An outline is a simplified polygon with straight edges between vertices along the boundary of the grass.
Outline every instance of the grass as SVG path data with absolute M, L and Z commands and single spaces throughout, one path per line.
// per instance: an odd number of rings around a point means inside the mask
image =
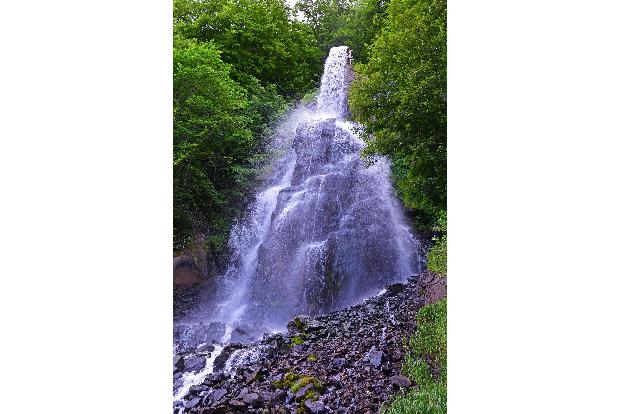
M 447 412 L 447 348 L 446 319 L 446 298 L 421 308 L 416 317 L 417 321 L 417 330 L 406 344 L 408 349 L 402 369 L 403 373 L 414 382 L 415 386 L 406 393 L 397 396 L 381 411 L 386 414 L 438 414 Z

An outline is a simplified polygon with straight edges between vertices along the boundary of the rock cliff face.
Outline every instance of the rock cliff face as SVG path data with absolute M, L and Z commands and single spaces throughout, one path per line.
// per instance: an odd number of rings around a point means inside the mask
M 175 404 L 175 412 L 204 413 L 246 412 L 251 413 L 376 413 L 390 396 L 413 385 L 400 373 L 404 352 L 402 339 L 415 331 L 415 313 L 424 305 L 446 296 L 446 278 L 425 271 L 415 279 L 403 284 L 391 285 L 381 294 L 349 308 L 318 317 L 298 316 L 287 325 L 287 332 L 265 336 L 263 340 L 248 344 L 232 343 L 226 346 L 214 361 L 214 373 L 206 376 L 203 381 L 190 387 L 188 394 Z M 190 365 L 195 371 L 205 364 L 204 359 L 213 349 L 204 346 L 202 350 L 187 349 L 174 362 L 177 381 Z

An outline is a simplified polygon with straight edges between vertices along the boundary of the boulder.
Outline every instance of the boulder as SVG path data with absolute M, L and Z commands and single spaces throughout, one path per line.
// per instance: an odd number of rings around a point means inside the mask
M 385 358 L 385 354 L 381 351 L 376 350 L 372 349 L 368 354 L 367 358 L 370 364 L 375 367 L 379 367 L 382 363 Z
M 214 389 L 209 397 L 211 406 L 212 405 L 216 405 L 221 402 L 226 395 L 228 390 L 221 388 L 218 389 Z
M 323 413 L 325 412 L 325 405 L 320 401 L 313 401 L 309 399 L 307 399 L 304 403 L 305 408 L 309 411 L 314 414 Z
M 215 348 L 214 346 L 210 344 L 204 343 L 205 344 L 201 344 L 197 349 L 198 352 L 212 352 L 216 349 Z
M 206 358 L 199 356 L 190 356 L 186 358 L 185 357 L 184 363 L 185 371 L 191 372 L 200 371 L 205 368 L 206 362 Z
M 173 358 L 173 363 L 174 369 L 173 371 L 174 373 L 180 370 L 183 370 L 184 366 L 184 361 L 183 357 L 179 355 L 175 355 Z
M 253 392 L 252 393 L 248 393 L 244 395 L 242 399 L 244 403 L 251 405 L 253 405 L 259 402 L 259 396 L 257 393 Z
M 187 255 L 173 257 L 173 284 L 178 285 L 191 285 L 200 283 L 204 281 L 204 279 L 201 275 L 198 267 L 191 256 Z
M 307 384 L 307 385 L 303 387 L 295 393 L 295 399 L 298 400 L 302 399 L 306 393 L 310 390 L 314 388 L 313 384 Z
M 185 407 L 189 409 L 197 405 L 198 405 L 201 400 L 200 396 L 195 398 L 193 398 L 185 403 Z
M 396 375 L 390 378 L 390 380 L 391 384 L 397 385 L 397 386 L 402 388 L 406 388 L 411 386 L 411 381 L 406 377 L 402 375 Z

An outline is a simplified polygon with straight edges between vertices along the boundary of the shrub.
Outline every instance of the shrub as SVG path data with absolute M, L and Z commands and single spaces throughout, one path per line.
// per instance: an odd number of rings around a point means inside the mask
M 435 245 L 429 250 L 428 255 L 428 269 L 432 270 L 432 271 L 443 275 L 447 275 L 447 236 L 445 235 L 436 241 Z

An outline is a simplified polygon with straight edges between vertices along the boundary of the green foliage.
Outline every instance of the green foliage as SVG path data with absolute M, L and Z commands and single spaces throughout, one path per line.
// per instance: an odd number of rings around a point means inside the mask
M 296 328 L 299 332 L 305 332 L 306 326 L 306 325 L 299 317 L 295 317 L 294 320 L 294 324 Z
M 282 0 L 174 0 L 173 85 L 173 118 L 174 250 L 183 250 L 191 244 L 195 235 L 201 233 L 206 236 L 200 247 L 213 257 L 224 251 L 233 219 L 238 215 L 257 177 L 268 160 L 266 145 L 274 124 L 286 108 L 288 99 L 297 96 L 317 83 L 321 69 L 321 56 L 310 27 L 293 19 L 290 10 Z
M 447 393 L 446 389 L 447 381 L 447 369 L 446 298 L 420 309 L 416 317 L 417 323 L 417 329 L 414 335 L 407 343 L 408 349 L 403 366 L 403 373 L 409 377 L 415 383 L 415 387 L 404 394 L 399 395 L 383 410 L 385 414 L 438 414 L 447 412 Z
M 174 0 L 175 33 L 202 41 L 214 41 L 222 52 L 222 59 L 233 66 L 232 77 L 244 86 L 248 76 L 256 78 L 263 84 L 275 85 L 279 94 L 288 97 L 297 97 L 312 84 L 318 83 L 321 70 L 321 54 L 312 31 L 309 26 L 292 18 L 292 12 L 283 0 Z
M 427 260 L 427 267 L 434 272 L 444 275 L 448 274 L 447 273 L 447 236 L 445 235 L 436 241 L 435 245 L 429 250 Z
M 386 154 L 393 160 L 393 176 L 398 192 L 406 207 L 412 209 L 418 226 L 430 229 L 440 212 L 446 210 L 446 0 L 391 0 L 387 7 L 387 13 L 382 30 L 370 46 L 368 63 L 355 65 L 357 76 L 351 87 L 350 104 L 355 119 L 365 125 L 364 135 L 368 143 L 366 154 Z
M 313 362 L 317 361 L 317 355 L 315 354 L 309 354 L 308 358 L 307 359 L 308 361 Z

